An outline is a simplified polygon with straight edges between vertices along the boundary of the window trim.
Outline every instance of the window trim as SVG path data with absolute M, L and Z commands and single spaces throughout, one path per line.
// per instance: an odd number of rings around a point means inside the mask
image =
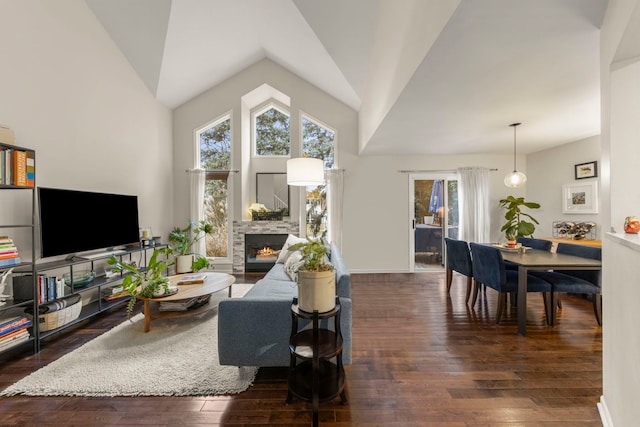
M 304 139 L 303 141 L 304 127 L 303 122 L 305 119 L 319 126 L 327 129 L 334 133 L 333 148 L 333 154 L 334 160 L 332 169 L 339 169 L 338 148 L 338 132 L 334 127 L 330 126 L 318 119 L 306 113 L 302 110 L 299 110 L 300 114 L 299 115 L 300 119 L 299 128 L 300 137 L 299 138 L 300 144 L 299 151 L 302 156 L 304 152 Z
M 264 113 L 272 108 L 287 116 L 290 120 L 289 125 L 291 130 L 291 119 L 292 119 L 290 110 L 283 104 L 273 98 L 271 98 L 252 109 L 251 110 L 250 125 L 251 145 L 251 157 L 254 158 L 264 159 L 269 158 L 291 158 L 293 149 L 291 138 L 291 134 L 289 134 L 289 155 L 261 155 L 257 154 L 256 129 L 256 117 Z
M 194 134 L 194 164 L 196 168 L 202 168 L 200 153 L 200 135 L 207 130 L 218 125 L 224 121 L 229 120 L 230 150 L 229 169 L 233 169 L 234 155 L 234 135 L 233 128 L 234 124 L 233 115 L 233 111 L 229 110 L 203 125 L 195 129 Z M 206 257 L 212 265 L 232 265 L 233 261 L 233 240 L 234 196 L 233 173 L 227 177 L 227 256 L 225 257 Z M 205 176 L 205 181 L 208 179 Z

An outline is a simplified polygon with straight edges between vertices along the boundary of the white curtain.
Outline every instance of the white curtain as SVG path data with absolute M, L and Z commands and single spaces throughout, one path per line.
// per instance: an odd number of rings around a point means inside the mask
M 199 222 L 204 219 L 204 196 L 206 171 L 203 169 L 189 169 L 190 183 L 190 221 L 194 221 Z M 206 254 L 206 248 L 205 239 L 203 238 L 194 244 L 192 251 L 199 254 Z
M 342 250 L 343 218 L 342 214 L 343 210 L 343 195 L 344 191 L 343 176 L 343 169 L 327 169 L 325 172 L 325 179 L 327 183 L 328 225 L 328 237 L 329 241 L 336 245 L 338 249 Z
M 489 189 L 489 169 L 476 167 L 458 168 L 458 187 L 460 226 L 459 239 L 471 242 L 478 242 L 482 243 L 490 242 Z

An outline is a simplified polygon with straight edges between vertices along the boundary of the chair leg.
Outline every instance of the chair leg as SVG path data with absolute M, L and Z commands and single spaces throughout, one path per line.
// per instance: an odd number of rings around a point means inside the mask
M 557 307 L 558 309 L 562 309 L 562 301 L 559 293 L 557 296 Z
M 551 326 L 555 326 L 557 318 L 557 311 L 559 295 L 561 295 L 557 292 L 551 292 L 551 298 L 549 306 L 550 316 L 550 321 L 549 325 Z
M 496 324 L 499 324 L 502 314 L 506 307 L 507 299 L 507 293 L 503 292 L 500 292 L 498 298 L 497 310 L 496 317 Z
M 555 320 L 555 313 L 554 298 L 553 293 L 542 292 L 543 299 L 545 312 L 546 323 L 550 326 L 554 326 Z
M 482 286 L 480 283 L 475 280 L 473 280 L 474 289 L 473 296 L 472 300 L 471 307 L 475 307 L 476 302 L 478 297 L 479 291 L 480 286 Z
M 452 270 L 449 268 L 447 268 L 446 271 L 446 278 L 447 292 L 449 295 L 452 282 Z
M 598 325 L 602 327 L 602 312 L 601 314 L 602 305 L 601 294 L 593 294 L 592 297 L 594 311 Z
M 469 304 L 468 303 L 471 293 L 473 283 L 473 278 L 471 277 L 467 277 L 467 281 L 466 296 L 465 303 Z

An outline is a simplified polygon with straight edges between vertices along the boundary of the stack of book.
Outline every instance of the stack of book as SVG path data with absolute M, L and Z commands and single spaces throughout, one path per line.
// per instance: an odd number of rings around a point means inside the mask
M 0 351 L 7 349 L 29 340 L 30 335 L 27 329 L 31 324 L 31 320 L 23 315 L 19 315 L 4 318 L 0 318 Z
M 15 265 L 21 262 L 18 251 L 12 239 L 7 236 L 0 236 L 0 267 L 5 267 Z

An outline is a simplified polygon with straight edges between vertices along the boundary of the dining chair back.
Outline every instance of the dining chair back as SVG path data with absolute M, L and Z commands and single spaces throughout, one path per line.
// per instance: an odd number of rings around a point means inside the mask
M 449 293 L 452 283 L 453 271 L 467 277 L 466 303 L 470 297 L 473 281 L 473 268 L 470 250 L 467 242 L 465 241 L 448 238 L 445 238 L 446 252 L 446 271 L 447 293 Z
M 551 251 L 552 245 L 552 241 L 543 239 L 521 237 L 517 239 L 517 243 L 519 243 L 523 246 L 539 250 L 547 251 Z
M 558 270 L 556 271 L 550 271 L 534 272 L 536 276 L 552 285 L 551 309 L 551 325 L 555 325 L 558 302 L 560 293 L 586 294 L 592 296 L 592 300 L 594 312 L 598 325 L 601 325 L 601 270 Z M 590 259 L 601 260 L 601 248 L 597 247 L 575 244 L 559 243 L 556 252 Z
M 506 298 L 508 293 L 516 293 L 518 288 L 518 272 L 505 269 L 504 260 L 500 251 L 498 248 L 471 242 L 470 246 L 473 263 L 473 275 L 477 285 L 483 284 L 499 292 L 498 306 L 496 316 L 496 323 L 499 323 L 503 311 L 506 307 Z M 551 292 L 551 285 L 543 280 L 531 275 L 527 275 L 527 292 Z M 547 307 L 547 300 L 545 297 L 545 314 L 549 322 Z

